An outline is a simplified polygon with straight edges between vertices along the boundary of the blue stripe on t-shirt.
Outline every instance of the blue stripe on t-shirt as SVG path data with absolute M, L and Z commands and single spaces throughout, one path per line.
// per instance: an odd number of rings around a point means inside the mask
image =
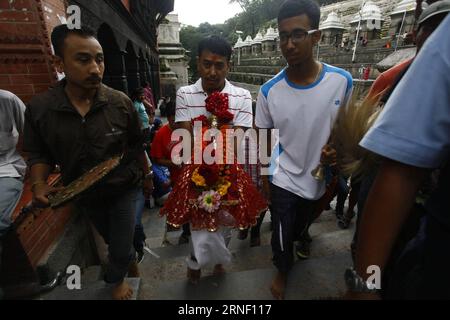
M 267 82 L 261 87 L 261 91 L 266 99 L 267 99 L 270 89 L 277 83 L 285 78 L 285 69 L 283 69 L 279 74 Z
M 273 176 L 275 173 L 276 175 L 279 165 L 279 163 L 277 166 L 276 161 L 280 161 L 280 159 L 279 159 L 284 150 L 280 142 L 278 142 L 277 146 L 275 146 L 271 157 L 269 171 L 269 181 L 272 182 Z
M 330 72 L 332 72 L 337 73 L 343 76 L 347 79 L 347 83 L 346 96 L 348 95 L 353 86 L 353 79 L 350 73 L 347 71 L 343 69 L 333 66 L 326 64 L 325 65 L 327 70 L 325 71 Z

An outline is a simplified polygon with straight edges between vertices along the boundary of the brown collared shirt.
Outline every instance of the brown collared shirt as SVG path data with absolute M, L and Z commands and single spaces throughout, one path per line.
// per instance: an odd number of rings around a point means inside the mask
M 60 165 L 64 185 L 68 184 L 99 163 L 120 154 L 125 154 L 120 166 L 113 171 L 101 182 L 100 186 L 107 189 L 115 189 L 119 190 L 137 185 L 142 177 L 142 172 L 137 159 L 139 153 L 142 152 L 143 138 L 137 113 L 130 99 L 123 93 L 102 85 L 99 89 L 90 110 L 83 118 L 73 106 L 64 91 L 65 80 L 61 80 L 53 89 L 33 98 L 27 107 L 25 114 L 24 145 L 24 150 L 29 153 L 28 163 L 29 167 L 41 163 L 52 165 Z

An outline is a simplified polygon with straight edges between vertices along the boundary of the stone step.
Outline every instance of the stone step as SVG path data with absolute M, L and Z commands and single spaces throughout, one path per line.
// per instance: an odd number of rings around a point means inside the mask
M 164 233 L 164 219 L 155 220 L 156 215 L 151 212 L 148 219 L 144 224 L 144 229 L 147 235 L 146 243 L 151 252 L 146 251 L 146 257 L 158 259 L 168 259 L 185 256 L 190 252 L 190 248 L 188 244 L 178 245 L 178 239 L 182 231 L 173 231 L 167 233 L 167 239 L 171 245 L 162 245 Z M 323 213 L 311 226 L 309 230 L 312 237 L 316 238 L 324 237 L 327 233 L 331 233 L 331 237 L 336 232 L 342 231 L 337 225 L 337 221 L 335 216 L 334 211 L 330 210 Z M 271 232 L 270 229 L 270 211 L 265 216 L 263 223 L 260 230 L 261 241 L 261 245 L 270 245 Z M 232 239 L 229 246 L 231 250 L 237 250 L 245 248 L 249 246 L 250 236 L 244 241 L 237 239 L 238 234 L 238 230 L 232 230 Z M 353 233 L 353 223 L 348 230 L 344 230 L 343 233 Z
M 274 74 L 278 74 L 283 67 L 281 66 L 234 66 L 232 72 L 250 73 L 263 74 L 273 75 Z
M 275 74 L 271 75 L 265 74 L 247 73 L 239 72 L 230 72 L 229 74 L 229 78 L 231 81 L 248 83 L 256 85 L 262 85 L 271 79 L 275 76 Z
M 71 265 L 76 265 L 82 268 L 99 263 L 95 246 L 93 245 L 94 241 L 90 231 L 89 223 L 86 216 L 85 216 L 74 210 L 74 214 L 71 219 L 60 238 L 56 240 L 42 257 L 37 266 L 37 270 L 41 283 L 49 283 L 55 278 L 58 273 L 65 275 L 67 267 Z
M 243 88 L 249 90 L 252 96 L 253 100 L 256 100 L 260 90 L 261 85 L 256 85 L 245 83 L 232 81 L 233 85 L 235 85 Z
M 146 243 L 151 252 L 146 251 L 146 256 L 158 259 L 169 259 L 188 255 L 190 249 L 188 244 L 178 245 L 178 239 L 181 234 L 181 231 L 173 231 L 167 233 L 167 239 L 171 245 L 162 245 L 164 233 L 164 219 L 157 218 L 159 221 L 152 219 L 157 216 L 150 212 L 150 219 L 144 223 L 144 228 L 147 235 Z M 310 226 L 310 233 L 313 238 L 317 236 L 322 236 L 326 233 L 340 231 L 333 211 L 326 211 Z M 270 245 L 271 232 L 270 229 L 270 214 L 269 211 L 266 215 L 260 230 L 261 238 L 261 245 Z M 249 246 L 250 234 L 246 240 L 242 241 L 237 239 L 238 234 L 238 230 L 232 230 L 232 239 L 229 246 L 231 250 L 238 250 Z
M 184 261 L 191 251 L 190 244 L 175 245 L 157 248 L 153 248 L 145 252 L 145 257 L 140 267 L 147 274 L 152 273 L 154 269 L 158 269 L 153 273 L 162 279 L 177 277 L 177 275 L 184 277 L 185 266 Z M 240 270 L 260 267 L 260 261 L 270 262 L 272 251 L 270 243 L 271 241 L 271 232 L 268 231 L 270 226 L 268 222 L 261 226 L 261 245 L 257 247 L 250 247 L 250 237 L 244 240 L 237 239 L 237 231 L 233 232 L 233 236 L 229 246 L 230 250 L 233 255 L 233 262 L 229 267 L 233 269 Z M 326 231 L 332 229 L 338 229 L 333 222 L 323 222 L 319 224 L 313 224 L 310 229 L 310 233 L 313 240 L 311 246 L 311 258 L 331 255 L 335 252 L 345 251 L 349 250 L 353 235 L 353 228 L 345 230 Z M 181 264 L 181 270 L 175 271 Z M 162 274 L 161 269 L 165 269 Z
M 69 290 L 65 284 L 59 286 L 50 292 L 42 295 L 37 300 L 112 300 L 111 295 L 111 286 L 100 280 L 90 282 L 82 283 L 80 290 Z M 136 300 L 139 294 L 141 279 L 139 278 L 126 278 L 125 281 L 130 285 L 133 290 L 133 295 L 131 300 Z
M 231 272 L 218 276 L 208 276 L 201 278 L 198 285 L 192 285 L 186 279 L 164 282 L 159 284 L 152 296 L 153 299 L 164 300 L 269 300 L 273 299 L 269 289 L 272 280 L 277 271 L 273 268 L 274 267 L 236 272 Z M 346 268 L 351 265 L 351 259 L 349 253 L 340 253 L 335 255 L 296 262 L 289 275 L 285 299 L 292 300 L 330 298 L 337 298 L 342 296 L 346 289 L 343 275 Z
M 159 284 L 172 281 L 186 281 L 186 267 L 185 260 L 191 251 L 188 245 L 180 246 L 176 246 L 157 249 L 152 249 L 155 253 L 160 254 L 160 258 L 147 254 L 143 262 L 140 266 L 141 276 L 143 280 L 140 299 L 153 299 Z M 264 269 L 272 267 L 272 249 L 270 245 L 270 241 L 271 233 L 267 231 L 270 225 L 267 223 L 261 227 L 261 246 L 251 248 L 249 245 L 249 240 L 238 240 L 234 235 L 230 245 L 230 249 L 232 253 L 232 261 L 230 265 L 226 266 L 227 272 L 240 272 L 249 270 Z M 317 234 L 323 231 L 335 226 L 334 222 L 325 222 L 318 224 L 313 224 L 310 229 L 313 240 L 311 247 L 311 259 L 318 259 L 338 253 L 346 252 L 348 255 L 353 232 L 352 230 L 342 230 Z M 202 272 L 206 275 L 212 273 L 212 268 L 207 268 Z
M 286 63 L 285 59 L 281 56 L 280 52 L 280 56 L 274 57 L 251 58 L 241 58 L 239 66 L 263 66 L 261 67 L 276 66 L 285 65 Z M 238 65 L 238 61 L 234 61 L 234 66 Z
M 90 283 L 98 281 L 103 279 L 103 270 L 101 266 L 99 265 L 95 265 L 87 268 L 83 270 L 82 271 L 81 281 L 82 285 L 86 285 Z
M 144 260 L 140 265 L 140 269 L 142 281 L 139 299 L 154 299 L 157 295 L 159 286 L 167 282 L 180 281 L 186 281 L 186 269 L 185 258 L 190 254 L 190 246 L 185 244 L 180 246 L 176 245 L 181 231 L 167 233 L 167 239 L 175 245 L 162 246 L 165 222 L 164 218 L 159 218 L 156 208 L 145 212 L 143 221 L 151 253 L 146 251 Z M 227 268 L 227 272 L 242 272 L 250 270 L 261 270 L 272 268 L 271 258 L 272 254 L 270 243 L 271 236 L 270 225 L 270 213 L 267 213 L 261 228 L 261 247 L 249 248 L 250 237 L 243 241 L 237 239 L 238 230 L 234 230 L 231 242 L 229 247 L 233 255 L 233 261 Z M 352 229 L 342 231 L 337 226 L 335 216 L 332 211 L 326 211 L 311 225 L 310 232 L 313 239 L 311 259 L 331 255 L 337 252 L 349 252 L 350 241 L 353 234 Z M 204 276 L 210 274 L 213 270 L 203 269 Z

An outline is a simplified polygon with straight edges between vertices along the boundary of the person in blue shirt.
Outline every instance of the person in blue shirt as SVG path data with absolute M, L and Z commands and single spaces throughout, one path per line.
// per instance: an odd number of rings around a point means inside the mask
M 137 254 L 137 262 L 140 263 L 144 260 L 144 249 L 146 236 L 144 230 L 142 222 L 142 216 L 144 209 L 146 198 L 142 192 L 139 192 L 136 201 L 136 220 L 134 236 L 133 240 L 133 244 Z M 150 143 L 151 128 L 150 127 L 150 118 L 147 112 L 144 104 L 145 98 L 145 93 L 143 88 L 137 88 L 133 93 L 131 98 L 136 109 L 138 113 L 141 124 L 141 128 L 144 136 L 144 148 L 146 148 L 146 145 Z
M 154 186 L 154 190 L 152 195 L 155 201 L 158 206 L 162 207 L 167 200 L 172 190 L 172 182 L 170 178 L 170 174 L 169 169 L 165 166 L 153 163 L 152 169 L 153 167 L 154 176 L 153 180 Z M 171 244 L 167 237 L 168 226 L 166 223 L 163 239 L 162 246 L 171 245 Z
M 141 128 L 144 134 L 145 138 L 145 143 L 149 143 L 150 141 L 150 119 L 145 107 L 144 103 L 145 99 L 145 93 L 143 88 L 137 88 L 133 93 L 131 98 L 136 109 L 138 113 L 140 121 L 141 121 Z
M 168 168 L 164 166 L 156 164 L 153 164 L 152 167 L 154 175 L 153 179 L 154 185 L 153 197 L 155 198 L 155 202 L 161 207 L 167 199 L 171 191 L 171 185 L 170 174 Z
M 415 238 L 411 240 L 397 261 L 385 297 L 389 298 L 426 299 L 450 299 L 450 255 L 448 249 L 450 245 L 450 39 L 450 14 L 427 41 L 408 71 L 393 93 L 377 121 L 361 142 L 361 146 L 385 158 L 367 200 L 362 218 L 356 252 L 355 271 L 356 282 L 363 283 L 371 276 L 368 272 L 370 266 L 378 266 L 382 273 L 390 256 L 393 246 L 402 226 L 407 218 L 416 195 L 423 182 L 433 169 L 440 169 L 440 180 L 438 186 L 432 193 L 426 205 L 426 215 L 421 221 L 420 229 Z M 380 298 L 376 290 L 355 290 L 351 287 L 347 298 Z
M 10 92 L 0 89 L 0 271 L 2 262 L 2 244 L 3 240 L 11 226 L 13 213 L 21 197 L 24 185 L 23 182 L 26 172 L 26 164 L 16 147 L 19 141 L 19 136 L 22 135 L 24 126 L 24 114 L 26 108 L 24 104 L 17 96 Z M 3 292 L 0 285 L 0 300 L 2 300 Z

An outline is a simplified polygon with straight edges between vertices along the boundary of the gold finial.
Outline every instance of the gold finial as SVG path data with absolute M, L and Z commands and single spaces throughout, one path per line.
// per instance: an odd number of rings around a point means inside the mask
M 219 125 L 218 117 L 214 115 L 212 115 L 210 119 L 211 124 L 211 128 L 213 128 L 218 129 Z

